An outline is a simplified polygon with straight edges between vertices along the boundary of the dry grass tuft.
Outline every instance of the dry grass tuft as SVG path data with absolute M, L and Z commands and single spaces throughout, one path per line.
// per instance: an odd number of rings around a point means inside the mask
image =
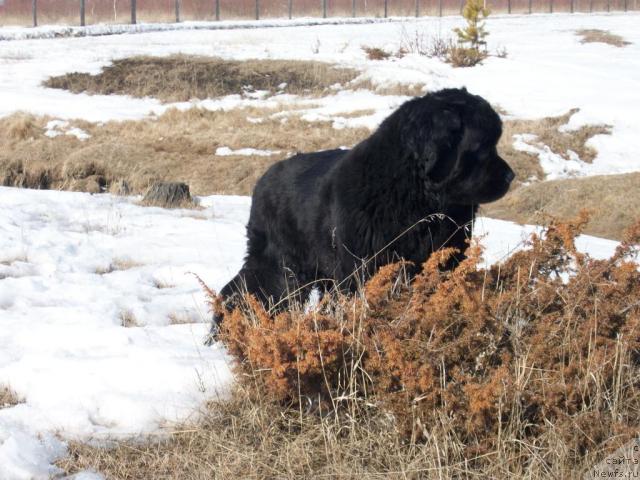
M 493 218 L 516 221 L 520 223 L 539 224 L 549 215 L 564 220 L 571 218 L 574 214 L 577 205 L 590 211 L 592 215 L 584 233 L 613 239 L 621 239 L 624 231 L 640 216 L 640 192 L 637 187 L 640 183 L 640 173 L 601 176 L 538 182 L 515 189 L 498 201 L 482 206 L 482 213 Z
M 198 208 L 198 202 L 191 197 L 189 186 L 182 182 L 157 182 L 152 185 L 145 194 L 140 205 L 151 206 L 155 206 L 163 208 L 179 208 L 183 209 L 190 208 Z
M 576 35 L 581 36 L 581 43 L 602 43 L 618 47 L 624 47 L 631 44 L 622 37 L 605 30 L 597 29 L 583 29 L 576 31 Z
M 8 138 L 13 140 L 22 141 L 36 138 L 38 136 L 43 132 L 36 126 L 32 115 L 25 113 L 19 112 L 9 117 L 8 121 L 6 122 L 4 131 L 8 133 Z
M 357 79 L 349 84 L 349 89 L 357 90 L 360 89 L 370 90 L 380 95 L 403 96 L 412 97 L 425 95 L 427 91 L 425 84 L 404 84 L 406 83 L 386 84 L 380 85 L 375 83 L 369 79 Z
M 128 258 L 114 258 L 108 266 L 104 267 L 98 267 L 95 272 L 96 274 L 103 275 L 115 272 L 116 271 L 123 271 L 139 267 L 143 265 L 143 264 Z
M 174 288 L 175 286 L 176 285 L 166 280 L 158 278 L 154 278 L 152 282 L 153 286 L 158 289 L 163 289 Z
M 225 317 L 223 340 L 237 361 L 239 383 L 228 399 L 210 402 L 198 424 L 179 427 L 161 438 L 116 443 L 102 449 L 72 442 L 69 457 L 57 463 L 69 475 L 88 468 L 117 479 L 144 478 L 190 479 L 213 478 L 531 478 L 573 478 L 637 435 L 640 412 L 640 275 L 635 262 L 640 243 L 640 223 L 631 229 L 612 259 L 596 261 L 576 252 L 573 240 L 588 219 L 582 215 L 569 224 L 551 223 L 544 237 L 532 236 L 530 248 L 487 270 L 479 269 L 480 249 L 471 247 L 468 258 L 452 273 L 439 268 L 453 252 L 439 251 L 425 263 L 423 272 L 410 284 L 405 279 L 402 265 L 387 265 L 355 297 L 327 294 L 315 311 L 307 312 L 298 307 L 272 317 L 249 296 L 246 306 Z
M 177 325 L 197 323 L 199 322 L 199 319 L 194 318 L 194 316 L 188 311 L 184 310 L 184 311 L 171 312 L 168 316 L 169 323 L 172 325 Z
M 357 76 L 358 72 L 352 69 L 338 68 L 330 64 L 312 61 L 276 60 L 257 60 L 239 61 L 216 58 L 181 55 L 166 57 L 141 56 L 116 60 L 97 75 L 76 72 L 50 78 L 43 83 L 47 87 L 65 89 L 77 93 L 84 92 L 94 94 L 123 94 L 139 97 L 154 97 L 166 102 L 183 101 L 218 97 L 231 94 L 241 94 L 246 91 L 265 90 L 273 94 L 282 91 L 294 94 L 321 94 L 334 84 L 346 84 Z
M 369 60 L 385 60 L 391 57 L 391 53 L 386 51 L 383 49 L 378 47 L 362 46 L 362 50 L 364 51 L 366 55 Z
M 24 402 L 24 400 L 20 399 L 16 393 L 8 387 L 0 385 L 0 409 L 11 407 Z
M 140 326 L 134 314 L 131 310 L 122 310 L 119 314 L 119 318 L 121 326 L 125 328 L 131 328 Z
M 476 48 L 468 48 L 460 46 L 451 46 L 447 52 L 446 61 L 454 67 L 463 68 L 476 66 L 488 57 L 488 52 L 480 50 Z

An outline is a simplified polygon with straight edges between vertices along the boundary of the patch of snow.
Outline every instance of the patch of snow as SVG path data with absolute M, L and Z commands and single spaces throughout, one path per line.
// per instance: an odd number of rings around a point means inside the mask
M 69 122 L 62 120 L 52 120 L 47 123 L 45 132 L 44 134 L 50 138 L 54 138 L 60 135 L 70 135 L 75 137 L 82 141 L 83 141 L 88 139 L 92 137 L 87 133 L 81 129 L 76 127 L 70 127 Z
M 54 461 L 66 454 L 66 445 L 51 434 L 46 433 L 38 437 L 25 431 L 20 425 L 13 425 L 10 430 L 0 427 L 0 478 L 10 480 L 46 480 L 62 471 L 53 465 Z
M 0 383 L 11 387 L 25 403 L 0 410 L 0 478 L 46 478 L 54 472 L 51 461 L 64 453 L 63 445 L 49 434 L 57 432 L 64 438 L 100 438 L 151 433 L 170 423 L 189 419 L 207 398 L 225 393 L 232 378 L 226 353 L 221 346 L 204 347 L 202 341 L 208 330 L 208 315 L 203 293 L 192 272 L 200 276 L 211 288 L 218 289 L 239 269 L 245 249 L 244 227 L 248 214 L 249 198 L 240 197 L 203 197 L 203 211 L 161 209 L 136 205 L 134 198 L 67 192 L 41 191 L 0 187 L 0 247 L 2 266 L 0 286 Z M 199 323 L 171 324 L 175 313 Z M 124 314 L 133 316 L 138 326 L 122 327 Z M 118 268 L 118 259 L 138 262 Z
M 244 148 L 236 150 L 233 150 L 228 147 L 217 147 L 215 154 L 217 156 L 269 156 L 276 155 L 282 153 L 279 151 L 274 151 L 260 150 L 252 148 Z

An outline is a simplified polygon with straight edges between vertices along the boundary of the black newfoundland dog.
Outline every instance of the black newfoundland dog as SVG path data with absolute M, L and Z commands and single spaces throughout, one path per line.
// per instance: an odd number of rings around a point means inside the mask
M 495 147 L 502 133 L 501 119 L 485 100 L 462 89 L 446 89 L 406 102 L 382 123 L 376 132 L 350 150 L 332 150 L 298 155 L 275 164 L 262 176 L 255 187 L 247 230 L 248 251 L 242 270 L 219 292 L 227 310 L 233 309 L 244 291 L 253 294 L 267 306 L 285 307 L 292 296 L 304 299 L 313 286 L 321 285 L 321 289 L 336 285 L 345 290 L 354 289 L 358 283 L 383 265 L 402 258 L 415 264 L 414 275 L 433 251 L 445 246 L 452 246 L 463 252 L 479 204 L 497 200 L 506 193 L 515 174 L 498 154 Z M 211 330 L 215 334 L 223 316 L 217 313 Z M 449 267 L 464 258 L 461 252 Z

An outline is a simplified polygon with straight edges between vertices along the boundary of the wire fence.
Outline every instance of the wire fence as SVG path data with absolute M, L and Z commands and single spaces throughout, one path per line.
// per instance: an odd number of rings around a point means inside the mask
M 465 0 L 0 0 L 0 25 L 29 25 L 48 24 L 85 25 L 102 23 L 177 22 L 194 20 L 207 21 L 310 17 L 374 17 L 383 18 L 395 16 L 440 16 L 460 13 Z M 525 14 L 532 13 L 577 12 L 605 12 L 639 10 L 640 0 L 486 0 L 486 4 L 493 13 Z

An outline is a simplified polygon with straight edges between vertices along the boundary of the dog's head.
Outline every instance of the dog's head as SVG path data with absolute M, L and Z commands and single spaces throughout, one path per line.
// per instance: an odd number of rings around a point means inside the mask
M 502 133 L 502 124 L 499 116 L 485 100 L 462 89 L 447 89 L 407 102 L 399 111 L 406 110 L 399 117 L 400 136 L 407 159 L 424 182 L 427 189 L 434 189 L 443 194 L 449 203 L 472 205 L 494 201 L 506 194 L 515 175 L 507 163 L 498 155 L 496 147 Z

